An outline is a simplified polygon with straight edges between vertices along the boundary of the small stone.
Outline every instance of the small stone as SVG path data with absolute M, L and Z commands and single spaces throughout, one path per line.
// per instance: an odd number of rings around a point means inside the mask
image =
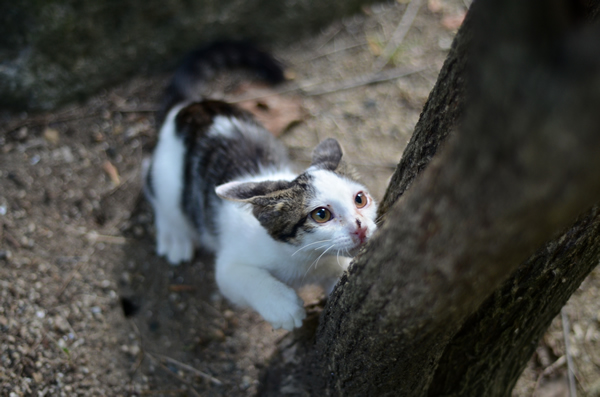
M 21 127 L 17 132 L 15 136 L 16 140 L 21 141 L 27 139 L 28 135 L 28 128 L 26 127 Z
M 60 140 L 59 131 L 55 129 L 50 128 L 46 128 L 43 133 L 43 136 L 45 140 L 54 145 L 58 144 L 59 140 Z
M 251 377 L 247 375 L 244 375 L 242 378 L 242 382 L 240 386 L 244 390 L 249 388 L 252 385 L 253 381 Z
M 129 285 L 131 282 L 131 276 L 129 272 L 124 272 L 121 274 L 120 281 L 125 285 Z
M 141 349 L 140 348 L 138 345 L 131 345 L 129 348 L 129 353 L 133 356 L 137 356 L 140 352 Z
M 63 318 L 57 315 L 54 319 L 54 329 L 63 333 L 66 333 L 70 331 L 70 326 L 68 322 Z
M 34 372 L 32 376 L 33 376 L 34 381 L 39 384 L 40 383 L 43 381 L 43 375 L 38 372 Z
M 220 341 L 224 341 L 225 339 L 225 335 L 223 331 L 219 329 L 215 329 L 210 333 L 209 338 L 213 340 Z

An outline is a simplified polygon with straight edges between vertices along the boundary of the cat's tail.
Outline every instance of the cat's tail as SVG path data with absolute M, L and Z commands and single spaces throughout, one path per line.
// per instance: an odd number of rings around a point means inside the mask
M 160 108 L 157 114 L 157 126 L 161 125 L 169 110 L 175 105 L 184 101 L 201 100 L 200 96 L 202 85 L 213 77 L 217 72 L 240 68 L 256 73 L 258 77 L 272 84 L 276 84 L 285 80 L 283 67 L 273 56 L 244 41 L 219 41 L 198 49 L 188 54 L 176 71 L 164 94 Z

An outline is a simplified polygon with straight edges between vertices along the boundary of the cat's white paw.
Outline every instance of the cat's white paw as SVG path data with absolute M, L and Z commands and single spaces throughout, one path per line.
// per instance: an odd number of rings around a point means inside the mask
M 175 231 L 172 229 L 159 226 L 157 232 L 157 254 L 160 256 L 165 256 L 171 265 L 177 265 L 183 262 L 189 261 L 193 258 L 194 252 L 194 242 L 191 236 L 185 231 Z
M 272 325 L 274 329 L 282 328 L 289 331 L 302 326 L 302 322 L 306 317 L 306 313 L 304 308 L 302 299 L 291 289 L 286 287 L 278 290 L 277 293 L 270 296 L 268 301 L 263 303 L 257 310 L 262 317 Z

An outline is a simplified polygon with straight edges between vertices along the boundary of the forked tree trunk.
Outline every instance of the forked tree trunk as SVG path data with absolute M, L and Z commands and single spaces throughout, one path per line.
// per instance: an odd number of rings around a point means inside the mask
M 262 379 L 262 395 L 304 395 L 507 396 L 552 318 L 600 259 L 600 210 L 591 207 L 600 199 L 600 36 L 598 28 L 587 28 L 583 22 L 596 19 L 599 3 L 557 0 L 476 0 L 467 16 L 381 205 L 382 225 L 328 300 L 315 333 L 309 327 L 285 339 Z

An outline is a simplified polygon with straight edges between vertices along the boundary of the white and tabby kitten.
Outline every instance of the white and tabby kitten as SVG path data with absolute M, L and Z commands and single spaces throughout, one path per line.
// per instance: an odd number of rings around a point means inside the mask
M 234 304 L 252 307 L 276 328 L 292 329 L 301 326 L 305 315 L 303 303 L 293 288 L 308 283 L 320 283 L 329 293 L 348 265 L 349 258 L 375 231 L 376 203 L 363 185 L 357 182 L 352 171 L 342 160 L 342 151 L 336 139 L 326 139 L 314 149 L 311 166 L 300 174 L 293 172 L 284 147 L 247 112 L 227 103 L 211 100 L 192 101 L 199 86 L 217 70 L 239 66 L 258 72 L 266 81 L 277 82 L 283 80 L 283 70 L 271 56 L 244 43 L 218 43 L 192 54 L 179 69 L 167 91 L 162 110 L 158 116 L 162 123 L 159 140 L 146 176 L 146 193 L 154 208 L 157 233 L 157 252 L 173 264 L 191 260 L 197 245 L 216 254 L 216 280 L 221 292 Z

